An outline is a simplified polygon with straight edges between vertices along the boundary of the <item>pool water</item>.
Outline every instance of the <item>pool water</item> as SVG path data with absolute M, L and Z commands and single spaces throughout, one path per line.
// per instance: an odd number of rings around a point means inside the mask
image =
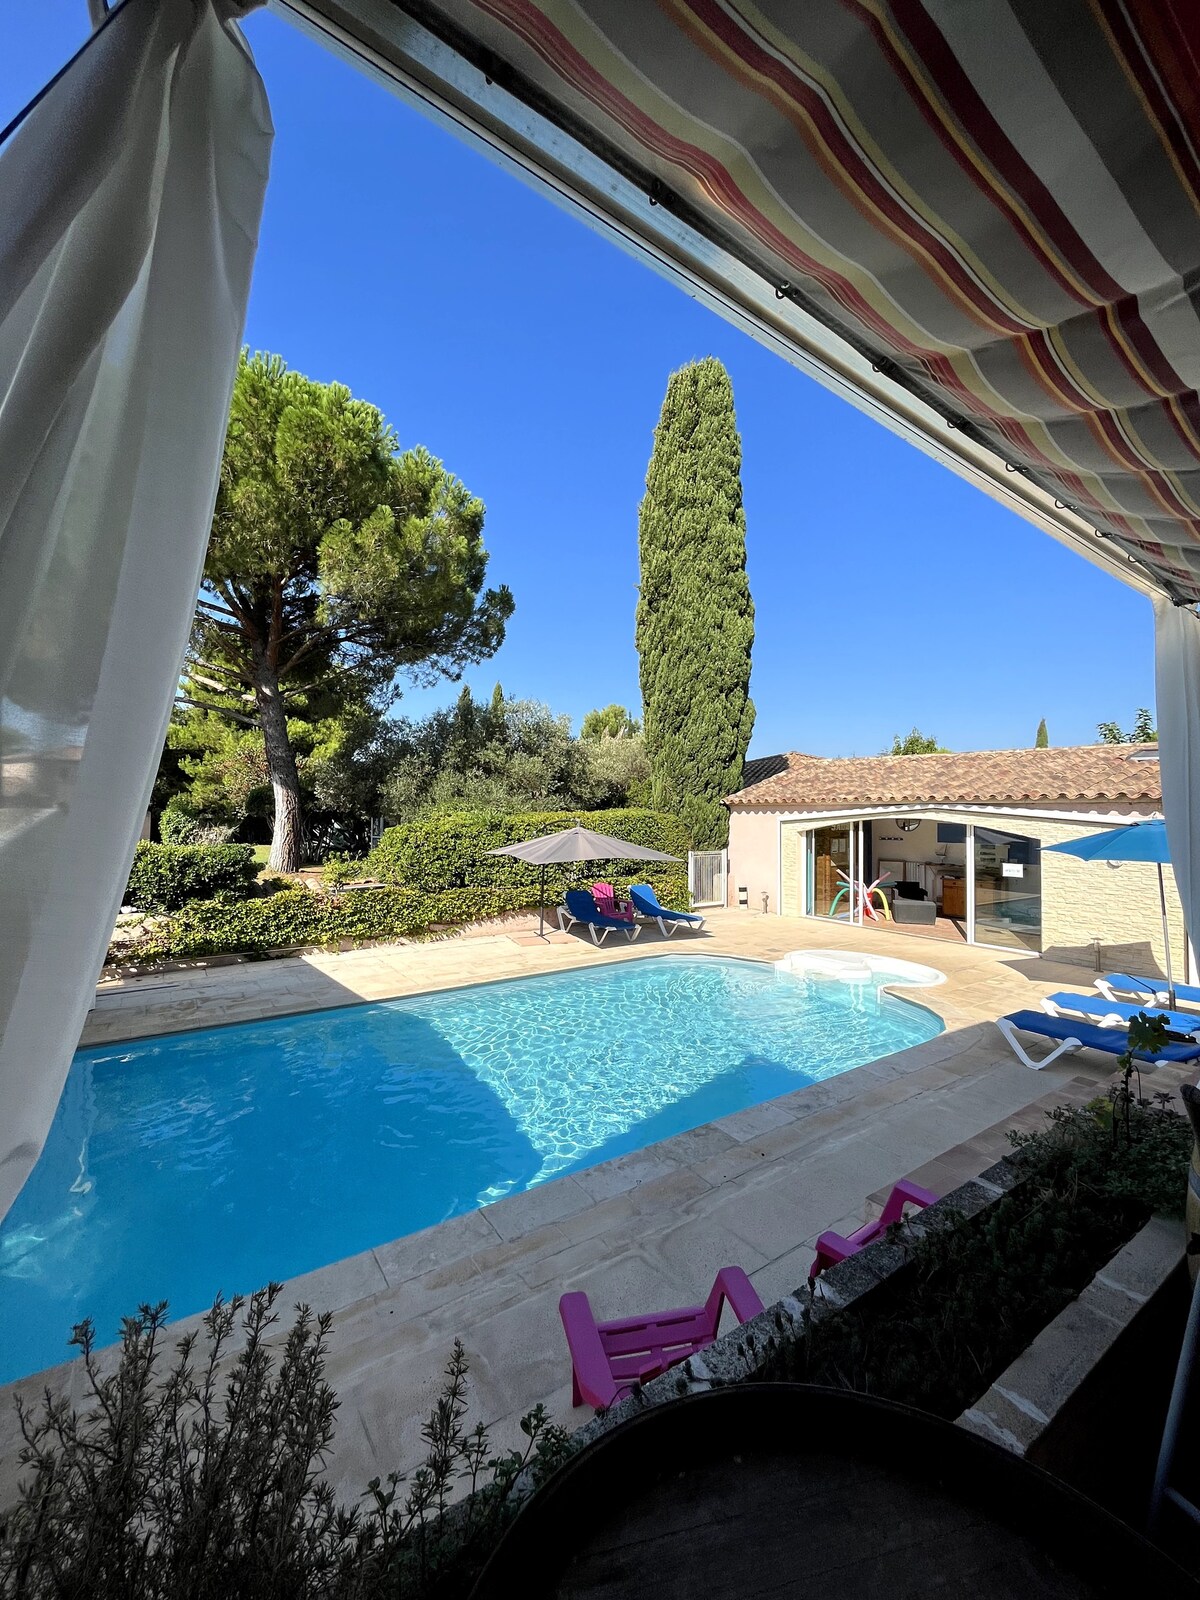
M 665 956 L 274 1020 L 220 1027 L 77 1052 L 43 1156 L 0 1230 L 0 1383 L 64 1360 L 71 1325 L 90 1315 L 104 1344 L 139 1303 L 168 1300 L 176 1317 L 201 1310 L 214 1298 L 305 1272 L 573 1171 L 577 1171 L 931 1038 L 942 1026 L 930 1012 L 880 993 L 881 976 L 857 986 L 797 977 L 751 961 Z

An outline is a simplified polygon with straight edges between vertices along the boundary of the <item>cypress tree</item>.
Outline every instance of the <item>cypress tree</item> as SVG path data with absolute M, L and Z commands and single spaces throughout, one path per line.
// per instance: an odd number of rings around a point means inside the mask
M 1045 718 L 1042 718 L 1039 723 L 1035 740 L 1035 748 L 1049 748 L 1049 742 L 1047 726 Z
M 695 848 L 718 848 L 727 840 L 728 818 L 720 799 L 739 787 L 755 712 L 748 695 L 755 616 L 746 573 L 745 523 L 740 475 L 741 449 L 729 376 L 721 363 L 712 357 L 685 366 L 670 377 L 654 441 L 639 518 L 640 589 L 636 633 L 653 806 L 675 812 L 686 821 Z

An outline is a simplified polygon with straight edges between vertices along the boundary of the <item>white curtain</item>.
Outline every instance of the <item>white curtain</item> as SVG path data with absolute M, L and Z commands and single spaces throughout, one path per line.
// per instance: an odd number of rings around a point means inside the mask
M 1156 709 L 1164 808 L 1171 861 L 1192 946 L 1200 949 L 1200 618 L 1192 608 L 1176 606 L 1163 597 L 1154 601 L 1156 633 Z
M 0 1217 L 6 1212 L 41 1150 L 93 992 L 146 809 L 199 586 L 266 182 L 272 131 L 265 92 L 233 17 L 253 7 L 230 0 L 126 0 L 0 151 Z

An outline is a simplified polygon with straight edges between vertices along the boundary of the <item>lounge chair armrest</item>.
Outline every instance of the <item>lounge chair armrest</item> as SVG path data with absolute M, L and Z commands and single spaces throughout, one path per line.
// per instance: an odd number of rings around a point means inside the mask
M 561 1295 L 559 1309 L 579 1391 L 587 1402 L 598 1407 L 606 1407 L 614 1402 L 617 1392 L 610 1366 L 587 1295 L 580 1290 Z
M 859 1246 L 849 1239 L 832 1230 L 827 1230 L 818 1237 L 815 1246 L 816 1254 L 832 1263 L 841 1262 L 857 1253 Z
M 892 1195 L 900 1197 L 900 1210 L 906 1202 L 923 1208 L 938 1202 L 939 1196 L 909 1180 L 905 1179 L 894 1185 Z
M 762 1312 L 764 1308 L 761 1299 L 744 1270 L 737 1266 L 725 1266 L 718 1272 L 706 1304 L 706 1314 L 711 1320 L 714 1332 L 718 1324 L 722 1302 L 729 1304 L 739 1323 L 743 1323 Z

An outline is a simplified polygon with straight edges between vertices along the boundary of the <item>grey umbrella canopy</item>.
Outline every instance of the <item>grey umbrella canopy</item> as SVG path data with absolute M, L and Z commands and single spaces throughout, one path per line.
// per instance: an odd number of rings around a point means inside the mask
M 637 860 L 678 862 L 681 858 L 577 826 L 569 829 L 489 851 L 493 855 L 507 855 L 541 867 L 539 886 L 539 935 L 543 933 L 545 868 L 549 864 L 598 860 Z

